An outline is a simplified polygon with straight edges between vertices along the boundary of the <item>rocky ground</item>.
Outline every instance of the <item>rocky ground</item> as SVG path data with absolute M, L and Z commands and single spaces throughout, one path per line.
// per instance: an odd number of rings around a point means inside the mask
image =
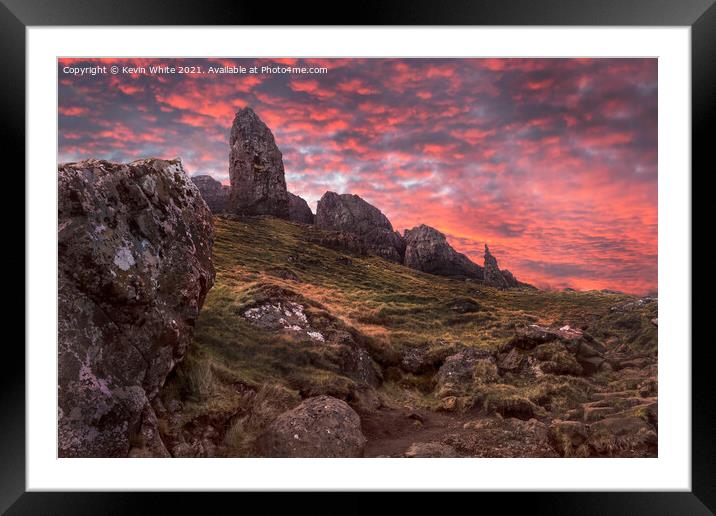
M 323 246 L 313 227 L 270 217 L 215 217 L 214 259 L 217 280 L 198 319 L 192 347 L 160 392 L 157 415 L 164 443 L 172 456 L 479 457 L 648 457 L 657 455 L 657 300 L 604 292 L 548 292 L 531 289 L 495 289 L 475 280 L 440 277 L 416 271 L 382 258 Z

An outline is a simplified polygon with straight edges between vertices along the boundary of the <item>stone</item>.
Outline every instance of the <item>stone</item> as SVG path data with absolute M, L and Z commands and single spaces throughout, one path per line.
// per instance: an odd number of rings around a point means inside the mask
M 326 192 L 319 201 L 316 214 L 316 225 L 320 228 L 328 230 L 352 233 L 359 236 L 369 253 L 397 263 L 402 263 L 405 250 L 405 243 L 402 237 L 395 231 L 386 216 L 378 209 L 356 195 L 346 194 L 339 195 L 333 192 Z
M 596 421 L 589 426 L 590 432 L 589 443 L 596 456 L 623 456 L 626 451 L 631 456 L 656 456 L 658 444 L 658 437 L 651 425 L 639 417 L 633 416 L 622 417 L 617 415 Z
M 552 422 L 548 429 L 548 438 L 550 443 L 559 454 L 564 457 L 589 457 L 590 451 L 587 442 L 589 438 L 588 428 L 582 423 L 575 421 L 564 421 L 557 419 Z
M 327 360 L 335 366 L 336 370 L 355 381 L 356 387 L 377 386 L 380 381 L 379 371 L 356 331 L 348 327 L 339 319 L 326 312 L 320 313 L 311 313 L 305 299 L 298 295 L 286 290 L 282 292 L 276 290 L 273 295 L 261 302 L 248 307 L 240 314 L 251 324 L 262 331 L 282 334 L 301 342 L 303 346 L 313 345 L 324 350 L 330 350 Z
M 208 206 L 212 213 L 224 213 L 228 207 L 230 192 L 230 187 L 222 184 L 209 175 L 195 175 L 190 179 L 197 187 L 202 197 Z
M 438 398 L 463 394 L 472 386 L 495 382 L 498 378 L 498 370 L 493 356 L 486 352 L 469 348 L 446 358 L 436 375 Z
M 148 458 L 167 458 L 171 456 L 160 436 L 158 425 L 157 417 L 151 406 L 147 404 L 142 413 L 142 417 L 139 431 L 132 437 L 131 447 L 129 451 L 128 456 L 133 458 L 137 457 Z
M 295 408 L 280 415 L 271 423 L 259 437 L 258 444 L 261 455 L 265 457 L 343 458 L 363 456 L 366 439 L 361 430 L 361 420 L 357 413 L 344 401 L 328 396 L 318 396 L 305 400 Z
M 418 443 L 413 443 L 404 454 L 407 458 L 453 458 L 458 457 L 456 450 L 452 447 L 448 445 L 436 442 L 422 442 Z
M 634 311 L 635 310 L 639 310 L 650 305 L 658 303 L 658 298 L 654 297 L 647 296 L 642 298 L 633 299 L 628 299 L 619 303 L 619 304 L 612 306 L 610 309 L 611 312 L 618 312 L 618 313 Z
M 433 361 L 427 359 L 430 351 L 428 344 L 424 344 L 422 345 L 407 347 L 402 354 L 400 366 L 403 370 L 416 374 L 420 374 L 430 370 L 434 365 Z
M 212 215 L 194 183 L 187 177 L 180 160 L 147 159 L 125 164 L 94 160 L 63 164 L 58 167 L 58 335 L 59 343 L 58 372 L 58 453 L 60 457 L 128 457 L 131 442 L 152 440 L 147 450 L 160 450 L 150 405 L 168 375 L 182 358 L 192 338 L 193 327 L 205 297 L 214 280 L 212 257 L 213 234 Z
M 317 329 L 312 326 L 305 312 L 305 307 L 298 303 L 287 300 L 271 300 L 247 309 L 242 313 L 243 317 L 256 326 L 266 331 L 272 331 L 283 332 L 293 336 L 307 338 L 315 341 L 324 342 L 326 337 Z
M 453 352 L 450 347 L 446 347 L 439 341 L 431 343 L 426 342 L 415 345 L 405 346 L 402 351 L 400 363 L 400 368 L 407 372 L 415 374 L 423 374 L 436 371 L 443 363 L 448 355 Z
M 483 274 L 485 283 L 496 288 L 504 289 L 515 288 L 519 288 L 536 289 L 532 285 L 518 281 L 512 273 L 508 269 L 500 270 L 496 258 L 490 252 L 487 244 L 485 244 L 484 261 Z
M 504 347 L 504 351 L 519 349 L 525 351 L 530 351 L 540 347 L 536 352 L 536 358 L 542 361 L 541 367 L 545 373 L 560 374 L 592 374 L 601 370 L 606 370 L 611 367 L 601 350 L 606 348 L 591 336 L 567 325 L 557 328 L 544 327 L 536 324 L 532 324 L 523 328 L 518 328 L 516 334 Z M 506 368 L 501 364 L 502 370 Z
M 523 328 L 518 328 L 515 335 L 508 343 L 508 347 L 512 348 L 515 347 L 524 350 L 531 350 L 540 345 L 556 340 L 560 338 L 559 334 L 551 329 L 534 324 L 533 324 Z
M 307 224 L 314 224 L 315 220 L 315 217 L 308 204 L 304 199 L 288 191 L 289 210 L 288 217 L 291 221 Z
M 289 219 L 289 201 L 281 152 L 275 142 L 272 132 L 251 108 L 246 107 L 236 113 L 230 133 L 230 157 L 229 168 L 231 187 L 229 211 L 239 215 L 270 215 L 285 219 Z
M 512 286 L 501 272 L 496 259 L 490 252 L 487 244 L 485 244 L 484 257 L 484 280 L 486 284 L 498 288 L 508 288 Z
M 483 268 L 474 263 L 466 256 L 454 250 L 449 244 L 444 234 L 429 226 L 423 224 L 405 232 L 404 237 L 406 246 L 405 251 L 404 265 L 408 267 L 428 273 L 445 276 L 458 276 L 483 279 Z
M 608 364 L 602 354 L 584 341 L 571 341 L 567 343 L 568 349 L 573 353 L 578 363 L 583 369 L 585 373 L 590 374 L 594 373 L 607 366 Z
M 508 353 L 504 353 L 500 355 L 498 359 L 497 364 L 500 370 L 507 371 L 517 371 L 521 369 L 524 358 L 523 354 L 516 348 L 512 348 Z
M 373 386 L 377 386 L 380 382 L 378 369 L 375 365 L 371 356 L 363 345 L 358 343 L 348 331 L 333 330 L 328 332 L 327 331 L 329 343 L 333 351 L 333 359 L 337 364 L 340 371 L 345 375 L 350 377 L 358 383 L 358 387 Z
M 518 328 L 516 334 L 509 342 L 509 347 L 516 347 L 526 350 L 530 350 L 540 345 L 557 340 L 578 342 L 589 340 L 581 330 L 574 329 L 569 326 L 564 326 L 560 328 L 556 328 L 546 327 L 535 324 L 531 324 L 526 327 Z M 596 341 L 593 346 L 600 346 Z

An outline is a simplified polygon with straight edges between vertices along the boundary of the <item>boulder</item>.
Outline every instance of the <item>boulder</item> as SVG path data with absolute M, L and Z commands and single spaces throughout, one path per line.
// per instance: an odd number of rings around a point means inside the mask
M 485 351 L 468 348 L 446 358 L 436 375 L 438 397 L 461 395 L 472 386 L 495 382 L 498 378 L 498 369 L 493 356 Z
M 230 187 L 222 184 L 208 175 L 196 175 L 191 178 L 192 182 L 196 185 L 202 197 L 208 206 L 212 213 L 222 213 L 227 210 L 230 194 Z
M 258 439 L 258 445 L 261 455 L 267 457 L 343 458 L 348 457 L 362 457 L 366 441 L 361 429 L 361 423 L 359 415 L 343 401 L 329 396 L 318 396 L 305 400 L 295 408 L 282 414 L 268 426 Z
M 498 358 L 497 364 L 500 370 L 507 371 L 517 371 L 521 369 L 523 364 L 524 359 L 524 355 L 516 348 L 513 348 L 507 353 L 500 354 Z
M 405 243 L 403 239 L 393 228 L 389 220 L 380 210 L 368 203 L 357 195 L 345 194 L 340 195 L 333 192 L 326 192 L 319 201 L 316 214 L 316 225 L 322 229 L 352 233 L 359 236 L 364 243 L 369 253 L 402 264 L 405 251 Z
M 586 373 L 591 374 L 603 368 L 610 367 L 603 355 L 584 341 L 571 341 L 567 343 L 567 349 L 573 353 L 576 359 L 576 360 Z
M 151 448 L 165 454 L 152 427 L 156 421 L 150 405 L 169 373 L 182 358 L 192 337 L 194 323 L 214 278 L 212 259 L 213 230 L 211 213 L 196 187 L 185 174 L 180 160 L 149 159 L 122 164 L 91 160 L 60 165 L 58 171 L 58 337 L 59 341 L 58 374 L 58 452 L 60 457 L 127 457 L 131 442 L 151 437 Z
M 411 344 L 407 344 L 402 348 L 399 366 L 402 370 L 413 374 L 422 375 L 428 373 L 436 373 L 443 364 L 448 356 L 455 354 L 460 345 L 443 339 L 430 340 Z
M 406 346 L 402 353 L 400 364 L 400 368 L 407 372 L 415 374 L 423 374 L 427 372 L 433 371 L 441 366 L 450 350 L 439 348 L 435 349 L 428 343 L 420 343 L 422 344 L 411 346 Z
M 544 327 L 536 324 L 532 324 L 524 328 L 519 328 L 513 338 L 504 345 L 503 353 L 507 353 L 500 363 L 501 369 L 516 369 L 517 365 L 510 367 L 514 360 L 507 360 L 508 357 L 517 358 L 518 354 L 515 350 L 531 351 L 539 347 L 535 354 L 537 359 L 542 361 L 541 367 L 544 372 L 555 374 L 591 374 L 611 367 L 604 356 L 604 346 L 589 335 L 567 325 L 557 328 Z
M 404 264 L 408 267 L 432 274 L 447 276 L 459 276 L 483 279 L 483 269 L 471 261 L 463 254 L 457 252 L 449 245 L 444 234 L 433 228 L 424 224 L 404 232 L 404 238 L 406 246 Z
M 579 341 L 589 339 L 579 330 L 566 326 L 559 328 L 554 328 L 546 327 L 535 324 L 522 328 L 518 328 L 515 336 L 508 343 L 508 347 L 516 347 L 525 350 L 530 350 L 540 345 L 557 340 L 568 341 Z
M 524 350 L 531 350 L 540 345 L 560 339 L 560 335 L 552 329 L 540 326 L 536 324 L 532 324 L 524 328 L 518 328 L 515 335 L 507 344 L 508 348 L 518 348 Z
M 315 220 L 315 217 L 308 204 L 303 198 L 288 192 L 289 210 L 288 218 L 293 221 L 308 224 L 313 224 Z
M 305 312 L 305 307 L 299 303 L 283 299 L 285 300 L 270 300 L 247 309 L 243 312 L 243 316 L 254 325 L 266 331 L 283 332 L 293 336 L 306 338 L 320 342 L 325 342 L 325 336 L 318 330 L 312 326 Z
M 289 219 L 289 199 L 286 185 L 282 155 L 275 142 L 272 132 L 251 108 L 246 107 L 236 113 L 230 133 L 230 159 L 229 168 L 231 187 L 229 210 L 237 215 L 272 215 L 280 218 Z

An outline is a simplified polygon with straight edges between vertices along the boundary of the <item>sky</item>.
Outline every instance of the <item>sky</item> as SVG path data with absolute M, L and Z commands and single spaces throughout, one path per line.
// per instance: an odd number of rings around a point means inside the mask
M 511 270 L 519 279 L 543 288 L 608 289 L 637 294 L 655 293 L 657 286 L 657 59 L 59 59 L 58 61 L 59 163 L 90 158 L 125 161 L 149 157 L 168 158 L 181 157 L 189 175 L 208 174 L 228 185 L 229 132 L 235 111 L 249 105 L 270 128 L 283 155 L 288 190 L 305 198 L 315 212 L 317 201 L 325 191 L 357 194 L 383 211 L 398 231 L 424 223 L 444 232 L 453 246 L 481 265 L 486 242 L 502 267 Z M 174 73 L 157 73 L 152 66 L 174 66 Z M 177 73 L 180 67 L 201 67 L 201 73 Z M 216 73 L 208 67 L 238 69 L 239 73 Z M 90 74 L 92 66 L 106 67 Z

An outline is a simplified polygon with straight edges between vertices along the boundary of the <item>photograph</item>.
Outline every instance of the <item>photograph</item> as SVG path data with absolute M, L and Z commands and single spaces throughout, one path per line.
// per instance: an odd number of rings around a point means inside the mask
M 286 57 L 57 57 L 57 349 L 57 394 L 57 457 L 66 458 L 658 458 L 658 128 L 659 62 L 658 58 Z

